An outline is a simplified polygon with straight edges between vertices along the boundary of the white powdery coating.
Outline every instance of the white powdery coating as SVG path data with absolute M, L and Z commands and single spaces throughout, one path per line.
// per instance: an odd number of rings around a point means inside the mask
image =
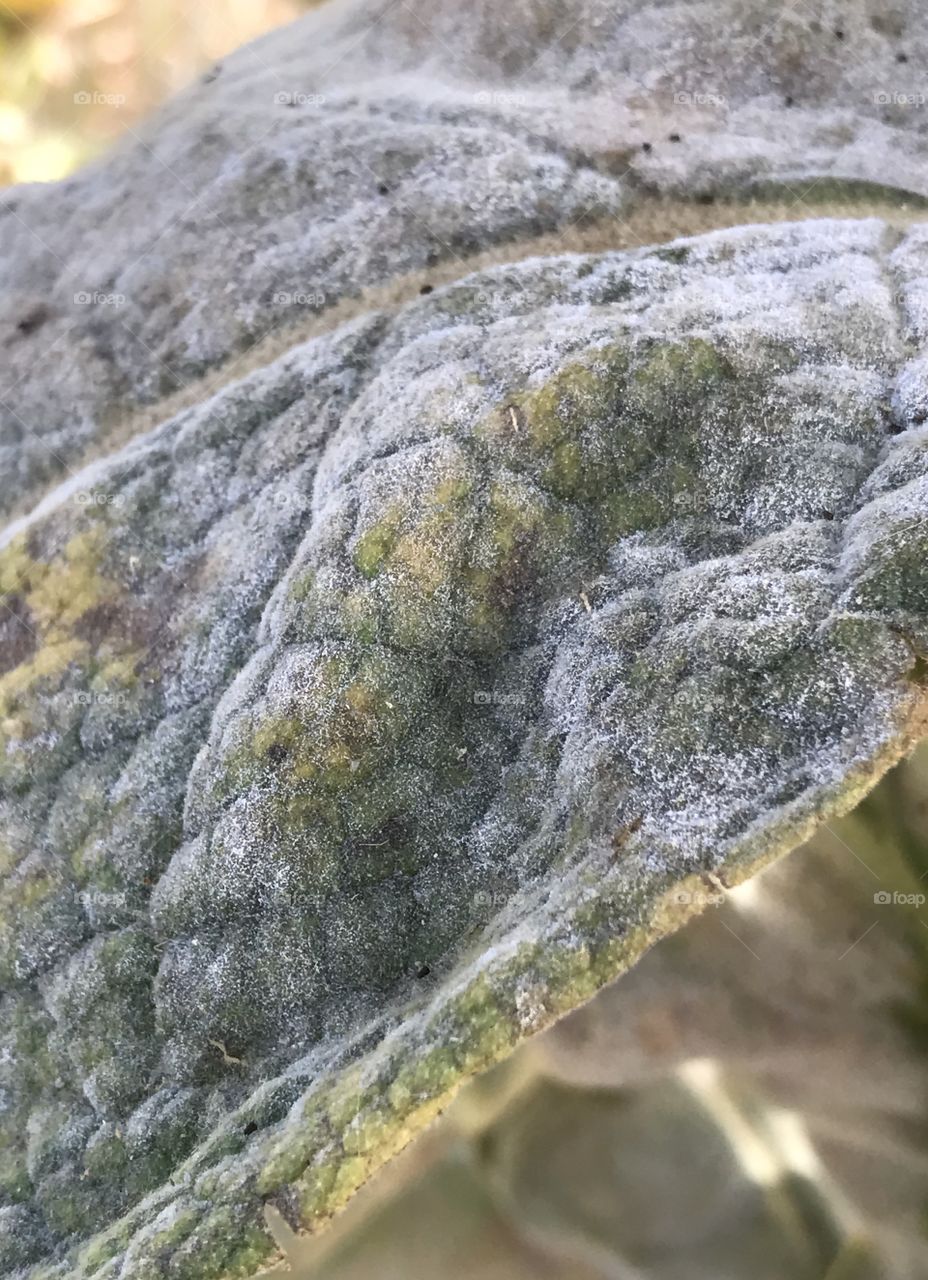
M 4 250 L 0 263 L 0 336 L 9 369 L 0 392 L 0 477 L 5 503 L 40 493 L 104 434 L 109 420 L 192 380 L 268 333 L 396 276 L 597 218 L 626 215 L 639 190 L 690 197 L 743 197 L 770 183 L 802 214 L 836 182 L 866 183 L 926 197 L 926 115 L 919 71 L 927 41 L 924 6 L 904 0 L 883 18 L 862 0 L 841 5 L 840 34 L 800 5 L 772 16 L 767 0 L 718 0 L 712 4 L 592 0 L 455 3 L 431 0 L 412 9 L 369 0 L 340 0 L 241 51 L 164 109 L 148 129 L 104 162 L 54 187 L 26 187 L 6 193 L 0 205 Z
M 921 362 L 902 323 L 884 224 L 874 220 L 746 229 L 678 242 L 664 250 L 533 261 L 484 273 L 434 293 L 388 320 L 376 315 L 305 345 L 163 426 L 86 479 L 113 497 L 102 573 L 119 586 L 119 622 L 151 669 L 127 705 L 92 697 L 94 677 L 76 665 L 32 698 L 42 737 L 8 743 L 0 818 L 17 863 L 4 889 L 13 930 L 3 935 L 6 1114 L 30 1136 L 36 1258 L 64 1247 L 62 1196 L 100 1227 L 149 1191 L 167 1214 L 164 1165 L 249 1118 L 260 1134 L 235 1161 L 196 1157 L 217 1179 L 211 1199 L 248 1204 L 261 1131 L 283 1121 L 311 1080 L 360 1036 L 402 1056 L 427 1048 L 430 1022 L 478 972 L 493 980 L 525 947 L 587 946 L 596 904 L 608 904 L 608 931 L 633 930 L 658 892 L 690 872 L 753 864 L 892 746 L 914 698 L 906 677 L 925 632 L 928 451 L 906 407 L 922 403 Z M 68 486 L 26 526 L 36 558 L 55 558 L 73 529 L 96 527 Z M 18 1026 L 35 1018 L 58 1076 L 37 1092 L 14 1062 Z M 142 1274 L 166 1222 L 139 1233 L 120 1264 L 126 1277 Z M 117 1128 L 129 1135 L 134 1178 L 98 1165 Z M 525 974 L 516 1012 L 545 1007 L 545 975 Z M 54 890 L 25 909 L 16 894 L 45 877 Z

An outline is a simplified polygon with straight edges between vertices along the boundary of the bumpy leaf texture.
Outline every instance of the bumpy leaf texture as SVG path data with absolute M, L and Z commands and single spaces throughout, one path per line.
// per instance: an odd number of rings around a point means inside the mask
M 841 36 L 795 11 L 771 28 L 767 5 L 450 4 L 337 4 L 239 54 L 156 120 L 149 135 L 66 184 L 6 194 L 0 279 L 7 361 L 0 436 L 7 527 L 0 536 L 0 1038 L 0 1260 L 31 1277 L 248 1276 L 275 1255 L 261 1207 L 272 1202 L 295 1226 L 318 1226 L 471 1075 L 592 994 L 693 911 L 692 876 L 743 878 L 857 800 L 922 731 L 928 615 L 928 371 L 925 364 L 925 135 L 904 101 L 902 49 L 924 49 L 924 14 L 901 4 L 891 24 L 861 3 L 846 6 Z M 874 194 L 893 216 L 741 227 L 637 251 L 533 255 L 533 238 L 587 219 L 615 229 L 657 193 L 736 200 L 773 179 L 804 192 L 820 176 L 906 188 Z M 281 354 L 240 377 L 242 355 L 272 327 Z M 333 316 L 305 341 L 290 323 L 308 302 Z M 378 304 L 364 289 L 395 280 Z

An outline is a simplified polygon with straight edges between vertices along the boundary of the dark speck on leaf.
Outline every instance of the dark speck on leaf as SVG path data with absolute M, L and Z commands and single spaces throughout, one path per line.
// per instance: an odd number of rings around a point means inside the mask
M 18 332 L 24 335 L 28 335 L 38 330 L 49 319 L 49 311 L 43 306 L 39 305 L 33 309 L 20 319 L 16 326 Z
M 682 141 L 681 135 L 675 132 L 668 135 L 669 141 L 673 143 L 678 143 Z
M 649 142 L 643 142 L 641 145 L 641 150 L 647 153 L 652 150 L 652 144 Z
M 419 980 L 429 976 L 431 971 L 430 966 L 423 964 L 416 970 L 416 976 Z
M 420 287 L 419 294 L 425 296 L 430 294 L 433 292 L 434 286 L 430 284 L 424 284 Z

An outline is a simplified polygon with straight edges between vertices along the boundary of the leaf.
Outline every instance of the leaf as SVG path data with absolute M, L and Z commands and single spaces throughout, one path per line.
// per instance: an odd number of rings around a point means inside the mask
M 751 228 L 681 241 L 666 249 L 526 259 L 468 276 L 402 307 L 369 307 L 239 379 L 190 391 L 191 404 L 116 450 L 103 427 L 131 378 L 131 402 L 166 388 L 136 343 L 114 355 L 118 286 L 66 340 L 61 313 L 32 301 L 19 358 L 32 367 L 36 341 L 66 343 L 60 380 L 30 383 L 33 408 L 48 395 L 45 442 L 16 431 L 4 464 L 40 486 L 61 471 L 46 445 L 57 440 L 66 461 L 108 439 L 110 455 L 76 472 L 0 536 L 3 662 L 0 677 L 0 1012 L 5 1260 L 10 1268 L 53 1263 L 62 1275 L 249 1275 L 275 1252 L 262 1215 L 268 1201 L 298 1226 L 318 1227 L 471 1076 L 596 991 L 702 905 L 706 882 L 743 879 L 855 802 L 923 732 L 927 586 L 923 368 L 914 351 L 920 236 L 872 219 Z M 187 329 L 181 382 L 233 352 L 248 336 L 218 303 L 236 268 L 200 227 L 210 288 L 182 292 L 206 328 Z M 169 297 L 189 268 L 179 240 L 161 283 L 141 272 L 135 304 L 174 334 Z M 110 193 L 155 168 L 135 150 L 107 171 Z M 474 232 L 480 244 L 506 239 L 506 219 Z M 131 279 L 129 233 L 111 249 Z
M 649 252 L 528 264 L 516 272 L 519 328 L 503 303 L 474 330 L 464 281 L 403 311 L 323 336 L 167 423 L 67 489 L 3 550 L 2 573 L 33 650 L 3 676 L 4 970 L 11 1150 L 26 1143 L 13 1179 L 62 1243 L 129 1213 L 80 1256 L 123 1255 L 126 1276 L 167 1251 L 208 1271 L 253 1264 L 270 1251 L 259 1208 L 270 1196 L 310 1223 L 328 1215 L 470 1075 L 588 996 L 704 903 L 704 872 L 736 881 L 802 839 L 822 817 L 848 808 L 920 730 L 926 579 L 923 453 L 917 428 L 897 435 L 885 409 L 905 353 L 886 282 L 880 225 L 866 222 L 758 229 L 690 242 L 685 264 Z M 837 306 L 810 302 L 840 285 L 861 324 L 839 326 Z M 710 302 L 737 280 L 739 316 L 712 322 Z

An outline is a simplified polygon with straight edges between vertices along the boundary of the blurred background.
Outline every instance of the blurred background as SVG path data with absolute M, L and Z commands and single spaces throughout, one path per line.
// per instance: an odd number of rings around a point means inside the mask
M 186 5 L 178 0 L 0 0 L 0 185 L 57 179 L 67 175 L 149 114 L 154 107 L 241 44 L 313 7 L 319 0 L 207 0 Z

